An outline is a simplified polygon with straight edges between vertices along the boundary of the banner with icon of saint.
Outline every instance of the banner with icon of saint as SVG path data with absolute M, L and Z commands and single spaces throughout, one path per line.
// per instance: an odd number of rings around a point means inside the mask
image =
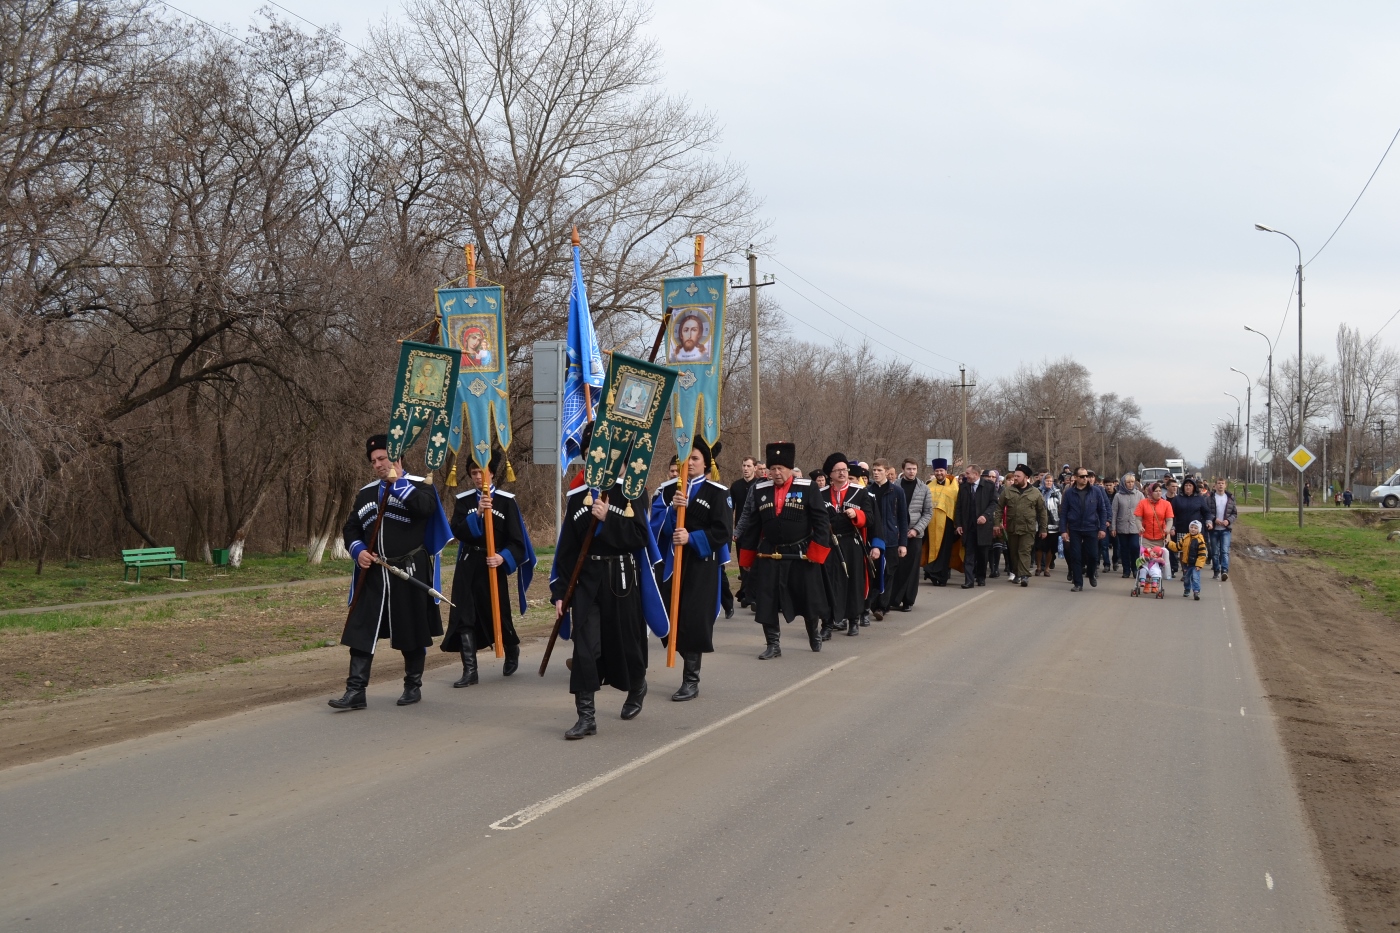
M 458 371 L 461 353 L 456 349 L 404 340 L 401 348 L 388 433 L 388 453 L 391 460 L 397 461 L 417 440 L 420 434 L 427 433 L 426 468 L 430 471 L 440 468 L 447 453 L 454 397 L 459 377 Z
M 603 404 L 599 406 L 588 449 L 583 456 L 585 482 L 589 487 L 605 491 L 620 485 L 626 499 L 633 500 L 646 495 L 646 482 L 663 420 L 677 380 L 677 373 L 673 369 L 614 352 L 609 358 L 606 378 L 602 392 Z

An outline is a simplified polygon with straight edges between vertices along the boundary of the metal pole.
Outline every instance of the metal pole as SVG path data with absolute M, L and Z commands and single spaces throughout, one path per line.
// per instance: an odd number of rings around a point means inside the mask
M 1117 442 L 1110 445 L 1115 451 L 1115 478 L 1121 478 L 1121 469 L 1119 453 L 1119 446 Z
M 749 290 L 751 317 L 751 385 L 752 425 L 751 456 L 757 459 L 763 449 L 762 444 L 760 402 L 759 324 L 758 291 L 756 266 L 757 258 L 750 243 L 748 254 Z
M 1231 366 L 1231 370 L 1245 378 L 1247 386 L 1245 426 L 1245 501 L 1247 501 L 1247 495 L 1248 485 L 1252 477 L 1251 445 L 1250 441 L 1252 416 L 1252 382 L 1249 376 L 1242 371 Z
M 1297 280 L 1298 304 L 1298 358 L 1297 385 L 1298 395 L 1297 399 L 1298 411 L 1298 446 L 1304 445 L 1304 419 L 1305 415 L 1304 404 L 1303 369 L 1304 364 L 1303 351 L 1303 264 L 1301 258 L 1301 250 L 1297 243 L 1293 241 L 1298 250 Z M 1302 488 L 1304 484 L 1304 473 L 1300 470 L 1299 477 L 1298 500 L 1298 524 L 1301 529 L 1304 525 L 1304 514 Z
M 1239 454 L 1239 444 L 1241 405 L 1240 401 L 1237 397 L 1230 393 L 1226 392 L 1225 394 L 1235 400 L 1237 404 L 1237 415 L 1234 432 L 1231 439 L 1231 444 L 1234 449 L 1234 454 L 1233 459 L 1236 472 L 1236 478 L 1238 478 Z

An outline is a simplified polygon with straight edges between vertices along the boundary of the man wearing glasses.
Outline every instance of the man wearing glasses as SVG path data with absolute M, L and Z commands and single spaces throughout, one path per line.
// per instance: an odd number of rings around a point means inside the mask
M 1100 540 L 1106 537 L 1109 524 L 1109 503 L 1101 487 L 1089 484 L 1089 472 L 1081 466 L 1073 475 L 1073 484 L 1062 494 L 1061 515 L 1062 538 L 1065 543 L 1065 553 L 1070 565 L 1072 592 L 1082 592 L 1086 572 L 1091 586 L 1097 587 L 1098 549 Z

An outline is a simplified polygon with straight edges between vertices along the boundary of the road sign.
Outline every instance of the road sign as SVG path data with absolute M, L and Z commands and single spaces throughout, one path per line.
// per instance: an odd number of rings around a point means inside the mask
M 1300 445 L 1288 454 L 1288 460 L 1301 472 L 1306 470 L 1317 458 L 1304 445 Z
M 1274 451 L 1267 449 L 1261 449 L 1255 453 L 1254 459 L 1261 465 L 1268 465 L 1274 457 Z
M 1017 465 L 1027 463 L 1029 456 L 1026 452 L 1012 452 L 1008 454 L 1008 460 L 1007 473 L 1015 472 Z
M 951 463 L 953 456 L 953 443 L 951 439 L 926 439 L 926 463 L 931 464 L 934 459 L 946 459 Z
M 559 413 L 564 367 L 565 341 L 559 340 L 536 341 L 533 346 L 533 429 L 532 462 L 541 465 L 558 463 L 560 434 Z

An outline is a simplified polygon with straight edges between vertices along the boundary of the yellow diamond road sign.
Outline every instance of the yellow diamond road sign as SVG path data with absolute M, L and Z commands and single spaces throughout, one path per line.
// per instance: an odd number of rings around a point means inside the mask
M 1300 445 L 1288 455 L 1289 461 L 1301 472 L 1305 470 L 1317 459 L 1313 453 L 1309 451 L 1306 447 Z

